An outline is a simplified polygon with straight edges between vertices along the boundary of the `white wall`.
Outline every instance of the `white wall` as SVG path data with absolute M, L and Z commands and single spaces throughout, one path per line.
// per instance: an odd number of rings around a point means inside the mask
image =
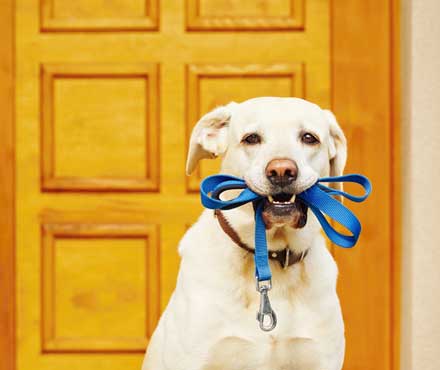
M 440 370 L 440 0 L 402 0 L 402 84 L 403 92 L 402 107 L 403 129 L 402 161 L 403 173 L 403 241 L 402 302 L 402 339 L 401 358 L 402 370 Z

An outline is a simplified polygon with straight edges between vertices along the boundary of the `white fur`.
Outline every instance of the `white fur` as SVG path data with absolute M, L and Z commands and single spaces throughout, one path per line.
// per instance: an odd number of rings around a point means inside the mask
M 345 347 L 344 328 L 339 302 L 336 292 L 337 267 L 327 248 L 316 219 L 309 210 L 307 224 L 303 229 L 282 228 L 285 241 L 275 236 L 276 228 L 267 231 L 269 250 L 283 249 L 287 243 L 296 253 L 310 249 L 304 261 L 284 270 L 271 261 L 273 288 L 270 292 L 271 305 L 278 315 L 278 325 L 271 333 L 261 331 L 255 317 L 259 302 L 259 295 L 255 289 L 253 256 L 235 245 L 220 227 L 211 210 L 205 210 L 197 222 L 185 235 L 178 246 L 182 259 L 176 288 L 150 342 L 144 361 L 142 370 L 338 370 L 342 368 Z M 291 98 L 256 98 L 240 104 L 232 103 L 207 114 L 196 125 L 191 139 L 187 170 L 192 171 L 199 159 L 223 154 L 222 172 L 245 178 L 249 186 L 265 195 L 269 190 L 269 184 L 264 172 L 267 163 L 274 158 L 289 158 L 296 161 L 299 171 L 295 191 L 300 192 L 312 184 L 318 177 L 341 174 L 346 161 L 346 145 L 345 138 L 333 115 L 304 100 Z M 252 206 L 247 205 L 224 213 L 243 241 L 252 247 L 254 226 Z M 319 137 L 321 143 L 316 146 L 304 145 L 298 137 L 303 130 L 310 131 Z M 243 135 L 257 131 L 263 138 L 262 144 L 250 146 L 241 143 Z

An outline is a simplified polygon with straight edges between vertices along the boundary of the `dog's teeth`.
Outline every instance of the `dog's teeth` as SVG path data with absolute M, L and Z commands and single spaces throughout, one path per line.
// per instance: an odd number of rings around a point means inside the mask
M 273 198 L 271 195 L 268 196 L 269 202 L 274 203 L 274 199 Z
M 290 203 L 294 203 L 295 201 L 296 196 L 294 193 L 291 199 L 290 198 Z

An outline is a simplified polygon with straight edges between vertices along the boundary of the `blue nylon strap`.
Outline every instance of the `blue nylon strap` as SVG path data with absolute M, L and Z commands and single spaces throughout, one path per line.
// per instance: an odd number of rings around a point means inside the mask
M 328 194 L 333 195 L 341 195 L 350 200 L 356 202 L 362 202 L 368 197 L 371 192 L 372 188 L 371 184 L 368 178 L 364 176 L 357 174 L 349 174 L 349 175 L 330 177 L 320 178 L 317 184 L 321 189 L 325 190 Z M 360 196 L 355 196 L 345 192 L 336 190 L 325 186 L 321 184 L 319 184 L 324 182 L 328 183 L 341 182 L 349 182 L 358 184 L 362 186 L 365 191 L 364 195 Z
M 351 248 L 357 243 L 361 230 L 361 224 L 354 214 L 340 202 L 333 198 L 333 196 L 342 196 L 354 202 L 362 202 L 368 197 L 372 189 L 370 181 L 366 177 L 356 174 L 344 175 L 346 176 L 320 178 L 317 183 L 301 193 L 297 195 L 314 213 L 326 234 L 332 242 L 344 248 Z M 271 280 L 271 274 L 269 266 L 265 225 L 262 216 L 265 196 L 259 195 L 248 188 L 244 180 L 233 176 L 225 175 L 215 175 L 205 178 L 201 185 L 201 201 L 206 208 L 213 209 L 227 210 L 242 206 L 247 203 L 252 202 L 254 206 L 255 214 L 255 258 L 256 274 L 258 281 Z M 321 183 L 334 183 L 337 182 L 349 182 L 361 185 L 365 191 L 363 195 L 357 196 L 325 186 Z M 220 196 L 222 192 L 234 189 L 243 189 L 237 197 L 231 200 L 221 200 Z M 351 234 L 343 234 L 335 230 L 326 219 L 325 215 L 346 228 Z
M 250 202 L 265 198 L 255 193 L 250 190 L 242 179 L 236 177 L 225 175 L 213 175 L 215 176 L 210 176 L 204 179 L 200 186 L 201 196 L 201 200 L 204 207 L 211 209 L 217 209 L 226 210 L 238 207 Z M 233 189 L 245 189 L 235 199 L 228 201 L 220 200 L 219 196 L 224 191 Z
M 268 256 L 266 234 L 266 230 L 264 222 L 262 217 L 263 205 L 264 205 L 261 200 L 256 207 L 255 218 L 256 225 L 255 230 L 255 252 L 254 257 L 256 274 L 258 281 L 265 281 L 271 279 L 271 273 L 269 265 Z

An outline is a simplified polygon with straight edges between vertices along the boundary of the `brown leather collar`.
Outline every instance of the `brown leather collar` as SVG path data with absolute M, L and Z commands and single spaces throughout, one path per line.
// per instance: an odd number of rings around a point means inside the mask
M 279 261 L 281 268 L 286 268 L 297 263 L 302 261 L 308 254 L 308 250 L 301 253 L 297 254 L 291 251 L 287 245 L 286 248 L 282 250 L 278 251 L 269 251 L 268 255 L 269 259 Z M 243 249 L 251 253 L 255 253 L 254 249 L 251 248 L 243 242 L 240 238 L 238 234 L 233 228 L 227 220 L 221 211 L 217 209 L 214 212 L 223 231 L 230 237 L 233 242 Z

